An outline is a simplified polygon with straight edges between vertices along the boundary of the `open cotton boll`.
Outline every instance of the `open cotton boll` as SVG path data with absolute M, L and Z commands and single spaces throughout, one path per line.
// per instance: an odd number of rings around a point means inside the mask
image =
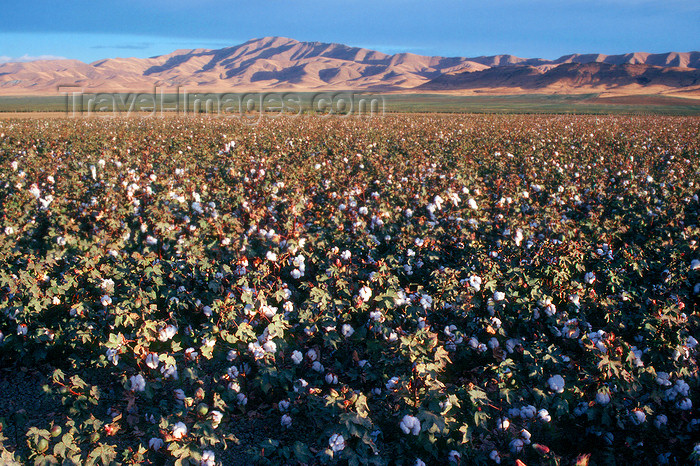
M 333 453 L 337 453 L 341 451 L 345 448 L 345 441 L 344 437 L 340 434 L 335 433 L 329 439 L 329 446 Z
M 420 433 L 421 427 L 419 420 L 415 417 L 410 415 L 405 415 L 400 422 L 400 427 L 402 431 L 406 434 L 418 435 Z
M 563 377 L 560 375 L 555 375 L 550 377 L 547 382 L 550 389 L 557 393 L 563 393 L 565 384 Z

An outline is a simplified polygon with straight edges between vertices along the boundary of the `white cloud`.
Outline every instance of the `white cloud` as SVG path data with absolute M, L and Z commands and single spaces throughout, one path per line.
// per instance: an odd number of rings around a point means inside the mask
M 65 57 L 59 56 L 50 55 L 30 56 L 25 54 L 24 56 L 18 57 L 0 56 L 0 64 L 14 62 L 27 62 L 41 60 L 55 60 L 66 59 Z

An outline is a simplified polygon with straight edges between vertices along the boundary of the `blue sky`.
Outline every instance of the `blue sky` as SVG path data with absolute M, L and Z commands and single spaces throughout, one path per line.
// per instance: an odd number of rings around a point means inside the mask
M 473 56 L 507 53 L 525 57 L 555 58 L 568 53 L 606 53 L 687 51 L 700 50 L 700 0 L 485 0 L 481 1 L 461 0 L 430 1 L 398 0 L 254 0 L 250 1 L 228 0 L 99 0 L 41 1 L 13 2 L 3 8 L 0 17 L 0 61 L 56 56 L 79 59 L 88 62 L 107 57 L 145 57 L 168 53 L 179 48 L 218 48 L 239 44 L 253 38 L 276 35 L 302 40 L 343 43 L 393 53 L 405 51 L 428 55 Z

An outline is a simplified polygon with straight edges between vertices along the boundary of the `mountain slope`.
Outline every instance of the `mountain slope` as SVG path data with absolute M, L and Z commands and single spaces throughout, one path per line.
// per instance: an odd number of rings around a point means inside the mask
M 189 90 L 245 91 L 258 90 L 335 90 L 419 91 L 520 89 L 550 92 L 581 91 L 594 87 L 634 88 L 649 87 L 659 92 L 680 88 L 693 90 L 697 84 L 697 74 L 700 69 L 700 52 L 654 54 L 634 53 L 621 55 L 575 54 L 552 60 L 522 58 L 510 55 L 485 56 L 471 58 L 422 56 L 409 53 L 390 55 L 367 49 L 338 44 L 303 42 L 281 37 L 268 37 L 252 40 L 236 46 L 213 50 L 204 49 L 178 50 L 166 55 L 149 58 L 109 58 L 88 64 L 75 60 L 58 60 L 0 64 L 0 94 L 56 94 L 59 86 L 79 86 L 87 92 L 106 91 L 150 91 L 156 86 L 167 88 L 182 87 Z
M 689 69 L 632 64 L 611 64 L 599 62 L 585 63 L 567 62 L 545 70 L 527 65 L 506 66 L 468 73 L 445 74 L 418 87 L 421 90 L 440 91 L 462 89 L 517 88 L 527 90 L 546 90 L 556 86 L 564 86 L 573 91 L 580 89 L 587 90 L 604 88 L 611 89 L 629 87 L 659 86 L 671 88 L 685 88 L 700 87 L 700 69 Z

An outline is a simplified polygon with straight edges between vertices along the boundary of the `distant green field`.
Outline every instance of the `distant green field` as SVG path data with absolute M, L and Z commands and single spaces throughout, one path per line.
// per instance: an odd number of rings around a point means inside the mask
M 368 103 L 374 99 L 374 112 L 399 113 L 460 113 L 573 114 L 649 114 L 672 115 L 700 115 L 700 100 L 684 98 L 650 95 L 619 97 L 601 97 L 597 94 L 565 95 L 550 95 L 460 96 L 440 94 L 374 94 L 331 91 L 322 93 L 291 93 L 287 92 L 208 94 L 167 94 L 163 96 L 150 94 L 87 94 L 76 100 L 62 96 L 0 96 L 0 113 L 35 112 L 53 112 L 77 115 L 117 113 L 121 114 L 151 112 L 154 100 L 157 113 L 162 108 L 174 108 L 177 100 L 178 113 L 236 114 L 248 106 L 249 112 L 258 113 L 262 107 L 268 113 L 279 113 L 278 105 L 284 102 L 286 114 L 303 113 L 328 113 L 332 109 L 336 114 L 368 113 Z M 172 110 L 164 113 L 175 114 Z

